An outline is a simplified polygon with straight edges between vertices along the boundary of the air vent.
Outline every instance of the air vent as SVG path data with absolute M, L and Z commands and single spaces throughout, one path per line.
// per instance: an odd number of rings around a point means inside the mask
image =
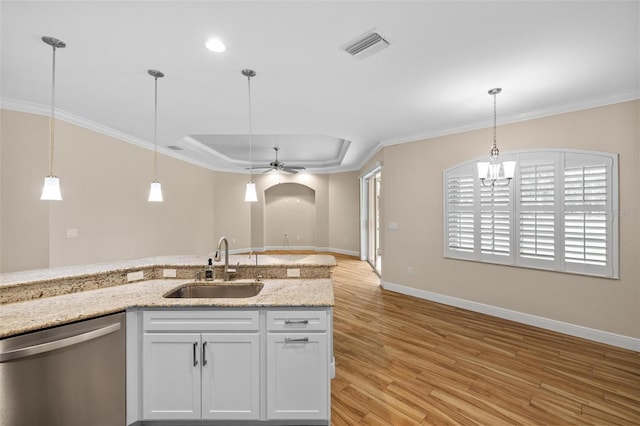
M 170 149 L 174 150 L 175 151 L 179 151 L 184 149 L 179 146 L 175 145 L 168 145 L 170 146 L 166 146 Z
M 378 32 L 372 30 L 360 36 L 348 43 L 342 46 L 342 50 L 357 58 L 362 59 L 372 55 L 389 46 L 390 43 Z

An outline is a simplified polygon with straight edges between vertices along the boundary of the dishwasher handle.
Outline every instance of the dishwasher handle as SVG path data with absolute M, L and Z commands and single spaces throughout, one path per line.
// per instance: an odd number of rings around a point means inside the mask
M 4 352 L 0 352 L 0 363 L 35 355 L 74 345 L 101 337 L 118 331 L 121 327 L 121 323 L 119 322 L 101 328 L 84 333 L 62 339 L 18 349 L 8 351 Z

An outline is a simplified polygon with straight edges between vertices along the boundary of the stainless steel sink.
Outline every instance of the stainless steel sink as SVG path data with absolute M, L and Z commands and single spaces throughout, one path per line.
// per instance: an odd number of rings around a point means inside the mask
M 207 284 L 198 282 L 186 284 L 170 291 L 163 296 L 165 298 L 246 298 L 256 296 L 263 289 L 263 284 L 258 282 L 243 282 L 239 283 L 231 281 L 232 282 L 215 283 Z

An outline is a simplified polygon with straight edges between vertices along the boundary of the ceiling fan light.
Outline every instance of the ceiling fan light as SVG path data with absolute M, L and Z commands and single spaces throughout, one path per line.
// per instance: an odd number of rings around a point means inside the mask
M 161 185 L 159 182 L 155 181 L 151 182 L 149 195 L 148 200 L 150 202 L 163 202 L 163 197 L 162 192 Z
M 246 186 L 245 198 L 244 201 L 247 202 L 257 202 L 257 195 L 255 183 L 251 182 L 248 182 Z
M 40 200 L 48 200 L 57 201 L 62 200 L 60 186 L 59 178 L 52 176 L 48 176 L 44 178 L 44 183 L 41 195 Z

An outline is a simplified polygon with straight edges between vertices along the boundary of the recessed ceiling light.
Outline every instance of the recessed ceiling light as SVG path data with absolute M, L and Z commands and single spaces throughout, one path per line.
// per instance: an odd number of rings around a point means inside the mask
M 226 50 L 226 46 L 224 44 L 220 39 L 216 38 L 212 38 L 207 41 L 205 45 L 210 50 L 217 53 L 221 53 L 225 51 Z

